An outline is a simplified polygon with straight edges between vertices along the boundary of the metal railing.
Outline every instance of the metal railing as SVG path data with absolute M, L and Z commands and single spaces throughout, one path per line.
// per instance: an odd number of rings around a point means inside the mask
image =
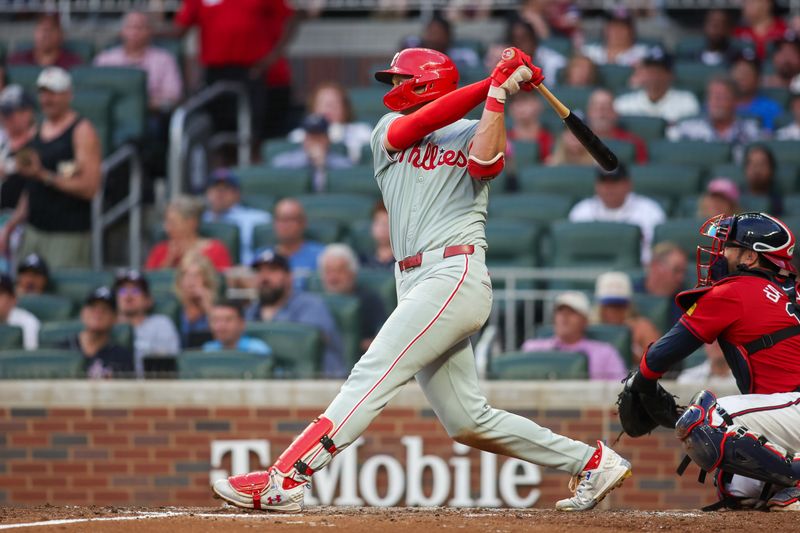
M 142 187 L 144 170 L 141 156 L 134 144 L 126 144 L 115 151 L 102 162 L 102 181 L 100 190 L 92 200 L 92 267 L 96 270 L 104 269 L 103 244 L 103 237 L 106 229 L 124 216 L 129 215 L 128 236 L 129 264 L 136 266 L 141 265 L 142 247 Z M 127 196 L 104 213 L 105 187 L 109 176 L 113 170 L 121 167 L 129 163 L 129 191 Z
M 190 150 L 192 137 L 187 130 L 187 123 L 191 115 L 224 96 L 235 96 L 237 109 L 237 130 L 235 136 L 238 147 L 238 165 L 246 165 L 250 164 L 250 155 L 252 134 L 251 127 L 251 118 L 252 112 L 249 98 L 243 85 L 236 82 L 221 81 L 213 84 L 190 98 L 173 112 L 170 122 L 169 133 L 169 144 L 167 174 L 169 198 L 173 198 L 183 192 L 186 182 L 186 161 Z

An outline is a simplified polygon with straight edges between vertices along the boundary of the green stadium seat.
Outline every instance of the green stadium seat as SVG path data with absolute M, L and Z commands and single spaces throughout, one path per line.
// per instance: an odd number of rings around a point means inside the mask
M 9 83 L 21 85 L 29 95 L 35 98 L 37 92 L 36 81 L 43 67 L 28 65 L 20 65 L 18 66 L 7 66 L 7 75 Z
M 671 242 L 677 245 L 686 252 L 690 258 L 695 257 L 697 246 L 702 243 L 702 238 L 699 233 L 699 229 L 702 221 L 695 218 L 685 218 L 681 219 L 672 219 L 656 226 L 654 232 L 653 245 L 663 242 Z
M 657 296 L 641 293 L 635 293 L 633 296 L 633 305 L 640 315 L 649 319 L 658 329 L 662 333 L 666 332 L 672 325 L 667 322 L 669 321 L 670 299 L 666 297 Z
M 800 194 L 791 194 L 783 197 L 784 210 L 784 214 L 790 216 L 800 216 Z
M 268 379 L 272 376 L 273 358 L 259 354 L 230 350 L 220 350 L 211 352 L 197 351 L 184 351 L 177 358 L 178 379 Z
M 252 243 L 254 251 L 257 251 L 274 246 L 276 244 L 276 240 L 271 222 L 270 223 L 256 225 L 253 229 Z
M 571 40 L 565 37 L 561 37 L 551 36 L 551 37 L 544 39 L 540 42 L 540 46 L 550 49 L 557 52 L 566 57 L 570 57 L 572 54 L 572 44 Z
M 264 162 L 270 163 L 275 156 L 279 154 L 296 150 L 302 148 L 302 144 L 283 138 L 271 139 L 264 141 L 261 145 L 261 155 Z
M 666 126 L 666 121 L 660 117 L 642 116 L 619 116 L 619 125 L 627 131 L 636 135 L 649 142 L 649 141 L 664 138 Z
M 592 324 L 587 327 L 586 336 L 589 339 L 605 342 L 613 346 L 620 355 L 627 366 L 631 366 L 631 354 L 632 336 L 630 328 L 624 325 L 602 324 Z M 537 338 L 546 338 L 554 336 L 553 325 L 544 325 L 537 329 Z
M 105 89 L 83 89 L 75 92 L 72 103 L 72 107 L 82 116 L 86 118 L 92 123 L 96 130 L 101 143 L 102 153 L 105 155 L 110 154 L 113 143 L 112 138 L 112 114 L 114 95 L 112 91 Z
M 0 351 L 5 350 L 23 349 L 23 333 L 21 327 L 5 324 L 0 324 Z
M 183 39 L 178 38 L 161 37 L 153 39 L 153 46 L 165 50 L 171 54 L 177 63 L 179 70 L 183 71 L 184 58 Z
M 513 141 L 513 148 L 514 160 L 517 168 L 521 168 L 527 165 L 533 165 L 539 163 L 539 144 L 535 141 Z
M 575 223 L 562 221 L 553 223 L 551 230 L 553 245 L 552 266 L 576 268 L 585 267 L 605 267 L 611 269 L 635 268 L 640 266 L 640 257 L 641 235 L 639 227 L 628 224 L 609 222 L 589 222 Z
M 611 64 L 597 66 L 597 72 L 601 85 L 616 93 L 627 90 L 628 88 L 628 82 L 633 72 L 633 67 Z
M 109 272 L 86 269 L 60 269 L 53 271 L 50 275 L 51 284 L 54 293 L 65 296 L 69 298 L 78 305 L 82 305 L 88 294 L 94 289 L 103 285 L 111 287 L 114 281 L 113 275 Z
M 769 140 L 765 141 L 761 141 L 753 144 L 758 144 L 765 145 L 772 152 L 779 164 L 783 164 L 800 165 L 800 150 L 798 150 L 798 142 L 792 140 L 786 141 Z
M 360 347 L 361 336 L 360 327 L 360 308 L 359 299 L 354 296 L 338 294 L 324 293 L 320 294 L 334 318 L 342 335 L 344 351 L 344 357 L 346 368 L 349 369 L 353 367 L 362 354 Z
M 240 235 L 239 226 L 230 223 L 222 222 L 201 222 L 199 229 L 200 235 L 218 240 L 224 244 L 229 253 L 234 264 L 238 264 L 240 256 Z
M 292 197 L 310 192 L 310 181 L 308 173 L 304 170 L 290 169 L 278 169 L 264 165 L 241 167 L 233 169 L 235 174 L 239 177 L 241 184 L 242 197 L 246 198 L 251 194 L 269 195 L 277 198 Z
M 160 269 L 156 270 L 150 270 L 143 273 L 149 285 L 150 292 L 153 297 L 167 294 L 173 296 L 177 270 L 173 269 Z
M 171 319 L 176 326 L 176 328 L 179 324 L 181 307 L 180 303 L 175 295 L 168 293 L 163 293 L 152 297 L 153 303 L 151 311 L 154 314 L 159 314 L 164 315 Z
M 272 195 L 251 193 L 242 198 L 243 205 L 256 209 L 259 209 L 271 213 L 273 211 L 278 199 Z
M 572 205 L 572 199 L 566 195 L 546 193 L 533 194 L 529 193 L 516 193 L 514 194 L 506 194 L 490 195 L 489 202 L 489 221 L 496 217 L 506 219 L 516 219 L 539 223 L 548 224 L 553 221 L 567 218 L 569 212 Z
M 95 88 L 111 90 L 114 94 L 114 102 L 112 110 L 112 121 L 113 127 L 112 140 L 114 147 L 119 146 L 129 141 L 143 140 L 146 132 L 146 117 L 148 105 L 147 80 L 146 72 L 137 68 L 107 67 L 77 67 L 71 70 L 76 89 Z
M 698 208 L 701 195 L 697 194 L 692 195 L 686 195 L 680 198 L 673 212 L 676 218 L 692 218 L 699 217 L 699 212 Z M 699 222 L 698 227 L 699 229 Z
M 70 320 L 68 321 L 48 322 L 42 323 L 39 333 L 39 346 L 43 348 L 59 348 L 61 344 L 77 334 L 84 328 L 80 320 Z M 112 331 L 112 339 L 117 344 L 132 350 L 133 348 L 133 329 L 127 324 L 116 324 Z
M 336 220 L 341 224 L 345 224 L 355 219 L 363 219 L 370 218 L 375 202 L 373 198 L 356 194 L 319 194 L 317 195 L 303 195 L 296 198 L 303 206 L 308 218 L 324 218 Z
M 31 294 L 27 295 L 20 295 L 17 299 L 17 306 L 30 312 L 38 318 L 41 322 L 60 321 L 69 320 L 75 317 L 74 308 L 74 302 L 69 297 L 52 294 Z
M 374 252 L 374 240 L 372 239 L 371 232 L 372 221 L 364 219 L 354 221 L 348 226 L 347 231 L 348 243 L 359 256 L 371 256 Z
M 381 297 L 387 315 L 391 313 L 397 306 L 397 299 L 395 278 L 393 271 L 389 270 L 368 268 L 360 268 L 356 279 L 358 284 L 374 291 Z
M 706 361 L 707 357 L 705 349 L 705 344 L 698 349 L 682 361 L 682 368 L 685 369 L 692 368 L 698 366 L 702 364 Z
M 793 192 L 797 190 L 798 174 L 798 168 L 794 165 L 778 159 L 778 165 L 776 169 L 775 175 L 781 191 L 788 193 Z M 709 180 L 717 177 L 726 177 L 736 182 L 742 189 L 745 184 L 744 170 L 741 165 L 730 163 L 726 164 L 715 165 L 710 171 L 709 176 Z
M 386 114 L 388 111 L 383 104 L 383 97 L 386 93 L 388 89 L 387 85 L 381 84 L 376 86 L 360 87 L 354 87 L 349 89 L 349 95 L 352 105 L 354 113 L 358 120 L 363 121 L 376 122 L 376 119 Z M 386 69 L 385 63 L 380 69 Z
M 617 157 L 619 161 L 628 165 L 629 165 L 635 162 L 636 154 L 636 148 L 634 144 L 628 141 L 612 139 L 604 139 L 603 141 L 608 147 Z
M 564 85 L 559 87 L 557 92 L 559 100 L 570 109 L 584 111 L 586 110 L 589 97 L 596 87 L 591 86 L 572 86 Z M 546 110 L 546 112 L 550 112 L 550 110 Z
M 729 162 L 731 155 L 731 144 L 722 142 L 701 142 L 688 140 L 682 141 L 655 140 L 648 143 L 648 150 L 650 161 L 654 163 L 664 163 L 694 165 L 703 168 L 709 168 L 714 165 Z
M 679 88 L 692 91 L 702 102 L 708 81 L 715 76 L 726 74 L 728 68 L 724 66 L 713 66 L 707 65 L 701 62 L 695 62 L 677 61 L 674 66 L 675 86 Z
M 531 193 L 550 193 L 567 195 L 576 200 L 592 196 L 594 192 L 596 169 L 591 166 L 565 165 L 552 167 L 536 166 L 528 167 L 521 170 L 519 176 L 520 187 L 522 192 Z
M 486 224 L 486 236 L 488 244 L 486 263 L 493 267 L 508 267 L 512 266 L 527 267 L 535 267 L 538 254 L 538 240 L 542 230 L 540 225 L 521 220 L 497 218 L 489 218 Z
M 36 350 L 10 350 L 0 352 L 0 379 L 76 379 L 85 377 L 84 364 L 84 358 L 80 353 L 63 350 L 40 349 Z
M 740 204 L 743 211 L 769 212 L 771 203 L 769 197 L 765 196 L 759 196 L 748 194 L 742 194 L 740 200 Z
M 282 322 L 249 322 L 246 327 L 246 334 L 264 340 L 272 349 L 275 360 L 274 371 L 275 377 L 286 378 L 310 379 L 319 377 L 321 370 L 321 363 L 324 346 L 322 334 L 316 327 L 305 324 Z
M 337 169 L 328 171 L 327 176 L 327 189 L 329 193 L 336 194 L 356 194 L 371 198 L 373 202 L 376 198 L 380 197 L 380 190 L 374 177 L 374 171 L 371 163 L 361 165 L 348 169 Z
M 658 164 L 654 163 L 646 165 L 635 165 L 629 168 L 635 191 L 640 194 L 647 196 L 666 196 L 675 200 L 686 194 L 696 194 L 700 186 L 700 170 L 696 167 L 686 165 L 663 163 Z
M 80 57 L 83 62 L 89 64 L 93 59 L 95 51 L 95 45 L 93 40 L 89 40 L 70 38 L 64 40 L 63 45 L 64 49 Z M 24 39 L 20 40 L 16 40 L 10 51 L 13 53 L 23 52 L 32 49 L 33 45 L 32 40 Z
M 305 234 L 306 238 L 320 242 L 324 244 L 329 244 L 339 242 L 342 232 L 342 225 L 340 220 L 322 217 L 320 218 L 308 218 Z
M 588 380 L 588 363 L 586 354 L 574 352 L 542 351 L 540 352 L 514 352 L 506 353 L 492 359 L 490 363 L 489 378 L 496 380 Z
M 697 57 L 697 55 L 705 49 L 706 40 L 704 36 L 700 34 L 689 34 L 681 36 L 676 43 L 674 49 L 675 57 L 679 60 L 689 61 Z

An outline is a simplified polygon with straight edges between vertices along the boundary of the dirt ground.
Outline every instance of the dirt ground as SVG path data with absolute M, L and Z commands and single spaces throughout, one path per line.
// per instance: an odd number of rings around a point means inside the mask
M 133 532 L 174 533 L 218 531 L 232 532 L 271 531 L 303 531 L 317 527 L 332 528 L 350 533 L 388 533 L 429 532 L 444 529 L 498 533 L 513 532 L 615 532 L 664 531 L 687 532 L 759 531 L 784 532 L 800 531 L 799 513 L 731 512 L 704 513 L 699 511 L 593 511 L 588 513 L 566 514 L 548 510 L 379 508 L 310 508 L 301 514 L 283 515 L 241 511 L 231 507 L 193 508 L 159 507 L 155 508 L 122 507 L 39 506 L 27 508 L 0 507 L 0 531 L 41 532 Z

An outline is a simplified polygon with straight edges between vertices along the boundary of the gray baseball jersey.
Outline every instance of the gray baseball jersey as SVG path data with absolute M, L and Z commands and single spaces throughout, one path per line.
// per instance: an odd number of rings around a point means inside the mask
M 470 244 L 486 249 L 485 226 L 487 211 L 489 182 L 472 179 L 466 171 L 469 146 L 479 121 L 463 119 L 429 134 L 411 148 L 390 155 L 382 144 L 391 121 L 403 115 L 399 113 L 388 113 L 380 119 L 373 132 L 371 142 L 375 168 L 375 178 L 381 191 L 390 219 L 392 248 L 398 260 L 425 251 L 452 245 Z

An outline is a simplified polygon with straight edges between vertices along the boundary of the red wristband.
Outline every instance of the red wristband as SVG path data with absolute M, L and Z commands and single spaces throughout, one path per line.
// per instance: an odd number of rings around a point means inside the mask
M 485 108 L 489 111 L 500 113 L 504 113 L 504 103 L 500 101 L 493 97 L 489 96 L 486 100 Z

